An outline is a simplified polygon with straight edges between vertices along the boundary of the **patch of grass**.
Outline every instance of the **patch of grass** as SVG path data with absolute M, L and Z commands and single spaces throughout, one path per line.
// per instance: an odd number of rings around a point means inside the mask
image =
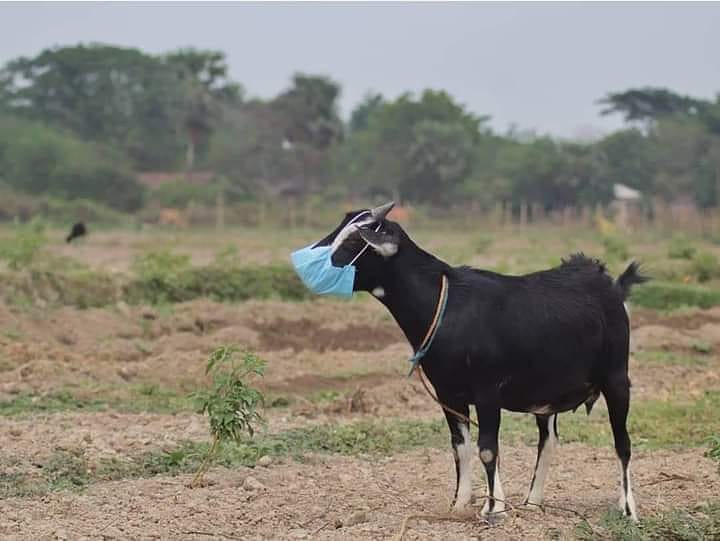
M 120 296 L 121 290 L 117 278 L 107 273 L 86 269 L 66 270 L 29 268 L 25 272 L 5 273 L 0 278 L 3 285 L 1 297 L 10 304 L 29 306 L 38 302 L 46 304 L 75 306 L 79 308 L 101 307 L 116 303 Z
M 322 391 L 318 391 L 308 396 L 308 400 L 314 403 L 331 402 L 335 401 L 342 396 L 340 392 L 333 390 L 326 390 Z
M 485 234 L 481 234 L 476 237 L 473 242 L 476 254 L 482 254 L 486 253 L 489 248 L 492 244 L 494 239 L 490 236 Z
M 195 401 L 186 395 L 154 385 L 143 384 L 126 386 L 122 388 L 105 388 L 89 391 L 85 389 L 62 390 L 46 394 L 21 394 L 9 400 L 0 401 L 0 416 L 24 416 L 36 414 L 47 414 L 77 411 L 106 411 L 110 410 L 127 413 L 139 413 L 143 412 L 162 413 L 195 412 L 197 408 Z
M 17 226 L 14 236 L 6 238 L 0 238 L 0 261 L 5 261 L 9 268 L 15 270 L 26 267 L 32 263 L 37 257 L 47 242 L 44 224 L 40 221 L 34 221 L 26 226 Z
M 259 458 L 266 455 L 301 460 L 310 453 L 335 454 L 350 456 L 385 456 L 423 447 L 446 448 L 449 444 L 449 435 L 444 420 L 432 421 L 397 420 L 375 423 L 365 421 L 341 425 L 323 425 L 293 429 L 273 434 L 263 433 L 233 441 L 220 442 L 211 458 L 210 465 L 229 467 L 254 467 Z M 172 448 L 145 453 L 134 457 L 107 459 L 90 466 L 81 452 L 70 450 L 57 450 L 43 466 L 38 479 L 11 473 L 0 474 L 0 495 L 35 495 L 52 490 L 80 488 L 96 481 L 171 475 L 195 472 L 206 458 L 211 444 L 207 442 L 184 442 Z M 717 415 L 720 405 L 720 392 L 714 392 L 694 403 L 675 403 L 655 401 L 636 402 L 632 407 L 629 428 L 635 447 L 680 447 L 710 445 L 708 456 L 720 458 L 720 438 L 709 439 L 709 434 L 720 434 L 720 419 Z M 612 436 L 606 413 L 597 411 L 588 418 L 582 413 L 562 415 L 558 423 L 562 442 L 580 442 L 594 446 L 612 446 Z M 521 441 L 535 446 L 537 436 L 535 424 L 529 415 L 503 414 L 502 440 L 507 443 Z
M 661 350 L 645 350 L 637 352 L 634 356 L 638 360 L 645 363 L 653 363 L 669 365 L 705 365 L 709 362 L 706 357 L 684 354 L 676 352 Z M 704 354 L 710 351 L 703 351 Z
M 691 343 L 691 348 L 695 351 L 700 352 L 698 353 L 708 354 L 712 352 L 713 348 L 712 344 L 704 341 L 699 340 Z
M 720 391 L 708 391 L 703 397 L 695 401 L 685 401 L 677 399 L 672 401 L 654 400 L 633 401 L 631 405 L 628 423 L 628 428 L 634 448 L 681 448 L 706 446 L 709 438 L 715 434 L 720 434 Z M 558 426 L 561 442 L 577 442 L 596 447 L 613 445 L 613 438 L 606 411 L 599 403 L 588 418 L 581 407 L 577 412 L 561 414 L 558 419 Z M 533 423 L 529 422 L 527 414 L 504 414 L 501 429 L 504 437 L 510 442 L 518 440 L 533 446 L 537 440 L 537 434 Z
M 266 455 L 277 457 L 291 457 L 301 460 L 309 453 L 352 455 L 387 455 L 421 447 L 435 447 L 450 442 L 444 422 L 395 421 L 376 424 L 363 422 L 346 425 L 327 425 L 296 429 L 278 433 L 258 435 L 237 442 L 229 441 L 220 442 L 211 457 L 211 465 L 230 467 L 254 467 L 259 458 Z M 81 451 L 67 450 L 56 450 L 45 463 L 40 465 L 40 474 L 36 476 L 6 473 L 0 475 L 0 497 L 19 496 L 36 496 L 50 491 L 82 488 L 94 482 L 178 474 L 196 472 L 206 458 L 211 444 L 207 442 L 184 442 L 171 449 L 146 453 L 135 457 L 104 459 L 95 465 L 90 466 Z
M 691 243 L 687 236 L 681 233 L 676 233 L 671 239 L 668 249 L 668 256 L 672 259 L 685 259 L 689 260 L 692 259 L 696 252 L 696 248 Z
M 1 331 L 2 335 L 11 340 L 15 341 L 20 340 L 24 336 L 22 332 L 16 329 L 12 328 L 6 328 Z
M 605 250 L 605 258 L 613 260 L 626 260 L 628 257 L 628 249 L 626 241 L 617 236 L 605 235 L 602 240 Z
M 668 310 L 687 307 L 709 308 L 720 304 L 720 289 L 700 286 L 679 284 L 664 282 L 649 282 L 633 290 L 631 301 L 638 306 L 660 310 Z
M 0 473 L 0 499 L 12 497 L 35 497 L 51 491 L 82 488 L 92 480 L 92 474 L 82 449 L 56 449 L 43 464 L 37 464 L 38 468 L 37 472 L 25 473 L 12 470 Z
M 635 445 L 655 448 L 659 447 L 672 448 L 704 446 L 711 435 L 720 433 L 720 391 L 707 391 L 703 397 L 693 402 L 651 400 L 638 402 L 631 406 L 629 429 Z
M 714 502 L 706 505 L 698 506 L 686 511 L 676 510 L 647 517 L 642 519 L 639 524 L 634 524 L 626 518 L 618 511 L 611 511 L 605 514 L 599 525 L 591 527 L 585 520 L 577 526 L 575 533 L 578 540 L 588 541 L 598 539 L 597 527 L 601 529 L 602 538 L 620 541 L 669 541 L 712 540 L 720 538 L 720 502 Z
M 720 435 L 713 435 L 708 439 L 708 443 L 709 447 L 706 453 L 707 457 L 720 461 Z
M 68 391 L 59 391 L 49 394 L 40 395 L 26 394 L 21 394 L 10 400 L 0 401 L 0 415 L 5 416 L 12 416 L 43 413 L 51 413 L 64 412 L 76 410 L 95 411 L 102 411 L 107 409 L 107 403 L 101 400 L 81 400 L 76 398 Z
M 720 262 L 714 254 L 707 252 L 702 252 L 693 257 L 691 265 L 691 272 L 695 275 L 699 282 L 706 282 L 718 277 L 720 277 Z
M 3 285 L 0 298 L 9 304 L 27 306 L 38 304 L 56 306 L 75 306 L 80 308 L 103 307 L 122 301 L 134 304 L 151 304 L 157 306 L 170 306 L 174 303 L 206 297 L 223 302 L 236 302 L 256 298 L 264 299 L 271 298 L 300 301 L 317 298 L 302 283 L 289 265 L 246 266 L 242 267 L 211 265 L 204 267 L 188 267 L 164 272 L 166 260 L 157 259 L 143 262 L 143 272 L 134 278 L 84 268 L 59 270 L 48 268 L 31 268 L 21 272 L 8 272 L 0 275 L 0 281 Z

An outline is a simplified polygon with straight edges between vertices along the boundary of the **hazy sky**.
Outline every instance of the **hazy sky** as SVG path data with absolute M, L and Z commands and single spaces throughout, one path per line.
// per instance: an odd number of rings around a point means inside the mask
M 607 131 L 620 125 L 620 119 L 600 117 L 595 101 L 607 92 L 645 85 L 666 86 L 678 92 L 709 98 L 720 92 L 720 3 L 582 3 L 325 3 L 221 3 L 0 3 L 0 64 L 19 55 L 32 55 L 49 46 L 91 41 L 138 47 L 155 54 L 186 45 L 226 51 L 232 75 L 252 95 L 271 97 L 286 87 L 293 71 L 327 74 L 342 84 L 341 112 L 346 116 L 369 88 L 392 98 L 405 90 L 418 91 L 426 88 L 445 89 L 474 112 L 491 115 L 494 128 L 504 131 L 513 122 L 521 128 L 562 136 L 574 136 L 599 129 Z

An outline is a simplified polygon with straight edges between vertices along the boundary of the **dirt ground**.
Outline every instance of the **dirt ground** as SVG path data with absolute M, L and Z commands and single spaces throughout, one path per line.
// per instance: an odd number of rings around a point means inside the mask
M 595 521 L 617 503 L 618 466 L 612 449 L 570 444 L 560 446 L 547 487 L 547 503 L 576 511 L 516 509 L 497 525 L 489 526 L 475 517 L 482 505 L 483 484 L 478 463 L 475 482 L 476 502 L 465 515 L 446 515 L 455 474 L 450 449 L 418 449 L 383 458 L 311 455 L 302 462 L 279 458 L 267 467 L 210 470 L 205 488 L 187 489 L 188 476 L 98 482 L 83 491 L 60 491 L 37 497 L 10 498 L 0 501 L 0 539 L 377 539 L 397 536 L 405 518 L 414 515 L 445 515 L 408 520 L 405 539 L 572 539 L 581 514 Z M 164 309 L 119 305 L 111 309 L 34 309 L 0 306 L 0 400 L 7 401 L 30 392 L 37 396 L 70 388 L 74 396 L 101 397 L 116 394 L 119 400 L 133 386 L 152 385 L 185 393 L 202 385 L 206 355 L 221 343 L 234 343 L 250 347 L 269 363 L 260 385 L 269 396 L 290 398 L 288 407 L 267 409 L 270 432 L 308 425 L 382 419 L 440 419 L 441 413 L 415 380 L 405 379 L 410 348 L 384 308 L 366 298 L 347 302 L 292 303 L 272 301 L 223 304 L 202 300 Z M 28 471 L 55 450 L 81 448 L 90 462 L 169 447 L 186 440 L 207 441 L 206 419 L 191 413 L 77 412 L 0 417 L 1 466 L 9 471 Z M 664 316 L 651 311 L 634 310 L 631 369 L 635 400 L 697 395 L 720 386 L 720 309 Z M 682 450 L 637 450 L 633 457 L 635 493 L 641 515 L 699 504 L 720 494 L 718 465 L 693 448 Z M 534 446 L 518 445 L 502 447 L 502 478 L 508 500 L 518 506 L 525 496 L 535 458 Z M 642 363 L 640 353 L 655 351 L 699 355 L 701 364 Z
M 35 500 L 13 498 L 1 502 L 0 532 L 4 539 L 323 539 L 379 539 L 397 536 L 406 517 L 420 516 L 408 521 L 406 539 L 522 539 L 571 538 L 579 517 L 571 512 L 552 509 L 545 511 L 520 509 L 511 511 L 506 519 L 491 527 L 476 518 L 483 501 L 479 498 L 464 514 L 448 515 L 451 469 L 448 452 L 439 450 L 421 450 L 375 461 L 343 457 L 316 457 L 309 463 L 286 462 L 256 469 L 214 470 L 209 476 L 210 486 L 197 489 L 187 488 L 188 476 L 102 483 L 80 494 L 60 492 Z M 641 514 L 698 503 L 718 495 L 720 482 L 714 471 L 716 466 L 697 451 L 669 452 L 637 452 L 634 458 L 635 493 Z M 610 450 L 568 445 L 560 449 L 546 491 L 548 503 L 596 519 L 617 501 L 617 463 Z M 525 496 L 534 451 L 524 448 L 504 448 L 502 472 L 507 499 L 517 506 Z M 244 488 L 250 475 L 258 482 L 253 489 Z M 475 493 L 482 494 L 482 488 L 476 479 Z M 452 520 L 438 520 L 439 515 Z

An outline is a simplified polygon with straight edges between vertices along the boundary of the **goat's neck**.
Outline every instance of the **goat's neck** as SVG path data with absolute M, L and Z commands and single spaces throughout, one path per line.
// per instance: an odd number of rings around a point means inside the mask
M 378 299 L 387 307 L 415 350 L 419 348 L 428 331 L 437 308 L 441 287 L 442 277 L 449 269 L 448 265 L 429 254 L 420 251 L 410 255 L 398 254 L 395 261 L 388 265 L 388 271 L 380 284 L 384 291 L 384 295 Z

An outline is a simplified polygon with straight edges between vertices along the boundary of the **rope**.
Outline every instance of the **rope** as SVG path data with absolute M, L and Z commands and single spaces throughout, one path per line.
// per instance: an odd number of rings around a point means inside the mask
M 413 356 L 409 360 L 412 364 L 408 377 L 410 377 L 415 369 L 419 366 L 419 362 L 425 355 L 430 348 L 437 332 L 442 322 L 447 304 L 448 294 L 448 282 L 447 278 L 443 273 L 439 297 L 434 316 L 430 326 L 420 346 Z
M 453 409 L 446 405 L 438 399 L 431 389 L 423 370 L 421 366 L 417 371 L 418 377 L 423 385 L 429 396 L 444 410 L 455 415 L 458 418 L 479 428 L 479 424 L 469 417 Z

